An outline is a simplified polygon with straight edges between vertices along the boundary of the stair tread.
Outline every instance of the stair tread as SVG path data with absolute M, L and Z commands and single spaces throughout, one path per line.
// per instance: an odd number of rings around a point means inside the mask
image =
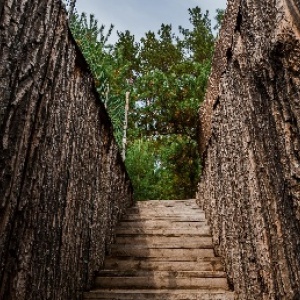
M 155 258 L 143 258 L 121 257 L 107 257 L 105 261 L 105 269 L 115 269 L 130 270 L 134 269 L 139 270 L 149 270 L 149 269 L 154 271 L 159 270 L 170 270 L 183 271 L 187 270 L 194 271 L 192 270 L 201 271 L 224 271 L 224 266 L 223 261 L 219 258 L 213 257 L 209 258 L 205 258 L 195 259 L 191 261 L 183 260 L 176 261 L 172 260 L 166 260 L 163 258 L 159 259 Z
M 200 262 L 204 259 L 203 258 L 211 259 L 209 258 L 214 258 L 213 256 L 209 257 L 197 256 L 191 256 L 171 257 L 166 257 L 168 256 L 160 257 L 149 257 L 141 256 L 137 257 L 112 255 L 110 257 L 113 259 L 121 259 L 119 258 L 134 259 L 144 261 L 149 261 L 149 259 L 152 259 L 153 261 L 160 262 Z
M 166 277 L 175 278 L 173 277 L 180 278 L 225 278 L 227 274 L 223 271 L 178 271 L 180 270 L 172 271 L 152 271 L 130 270 L 124 271 L 114 270 L 110 270 L 106 269 L 98 273 L 97 277 L 146 277 L 150 278 L 155 277 Z
M 234 300 L 234 293 L 231 291 L 225 291 L 221 289 L 205 289 L 201 290 L 191 289 L 130 289 L 98 289 L 88 293 L 86 293 L 84 299 L 96 299 L 100 300 L 105 299 L 124 300 L 122 299 L 131 300 L 142 300 L 146 299 L 157 300 Z
M 109 277 L 96 277 L 95 282 L 95 287 L 111 288 L 120 287 L 143 288 L 193 288 L 204 288 L 208 289 L 221 288 L 228 290 L 227 278 L 203 278 L 195 277 L 197 278 L 183 277 L 164 277 L 153 275 L 155 276 L 147 276 L 133 277 L 129 276 Z
M 205 242 L 188 242 L 186 241 L 174 243 L 144 243 L 140 243 L 142 242 L 137 243 L 137 241 L 130 241 L 129 239 L 128 243 L 118 243 L 118 242 L 111 247 L 114 248 L 128 248 L 130 247 L 138 249 L 212 249 L 213 247 L 212 243 L 211 241 Z
M 168 235 L 172 236 L 185 235 L 194 235 L 211 236 L 210 228 L 207 226 L 199 228 L 119 228 L 115 231 L 117 235 L 126 234 L 135 234 L 146 235 L 144 234 L 153 235 Z
M 166 204 L 183 204 L 181 203 L 187 204 L 196 203 L 196 199 L 181 199 L 165 200 L 161 200 L 157 199 L 159 200 L 153 200 L 137 201 L 136 200 L 135 205 L 150 205 L 163 203 Z
M 139 245 L 143 245 L 147 246 L 152 247 L 156 245 L 172 245 L 172 247 L 179 245 L 191 245 L 193 248 L 197 245 L 201 246 L 202 245 L 212 245 L 212 236 L 198 236 L 195 240 L 195 236 L 178 236 L 176 237 L 160 235 L 155 236 L 151 235 L 135 236 L 124 236 L 120 235 L 116 237 L 115 244 Z
M 213 249 L 154 249 L 156 248 L 151 249 L 121 248 L 112 248 L 111 252 L 112 256 L 122 256 L 145 257 L 166 257 L 170 259 L 171 258 L 179 258 L 183 257 L 192 259 L 198 257 L 214 257 L 214 254 Z
M 192 214 L 184 215 L 180 214 L 164 215 L 156 215 L 140 214 L 136 213 L 138 214 L 127 214 L 122 216 L 122 222 L 133 221 L 151 220 L 154 221 L 160 220 L 179 221 L 206 221 L 204 214 Z
M 121 226 L 136 226 L 134 227 L 144 226 L 142 227 L 148 226 L 150 227 L 154 225 L 157 226 L 172 226 L 172 225 L 177 227 L 184 226 L 194 227 L 195 226 L 200 225 L 202 226 L 207 224 L 205 220 L 199 221 L 189 221 L 181 220 L 183 221 L 163 220 L 144 220 L 142 221 L 122 221 L 118 224 Z
M 205 214 L 205 212 L 198 207 L 194 206 L 168 206 L 170 207 L 164 206 L 143 207 L 139 206 L 133 206 L 127 209 L 127 213 L 131 214 L 134 213 L 156 213 L 168 215 L 172 215 L 172 213 L 175 213 L 179 215 L 183 213 L 198 214 L 206 215 Z
M 166 206 L 146 207 L 133 206 L 127 209 L 128 213 L 137 212 L 161 212 L 169 214 L 171 214 L 171 212 L 176 212 L 179 214 L 183 212 L 198 213 L 204 214 L 204 211 L 200 209 L 198 208 L 200 207 L 190 206 L 186 206 L 182 207 L 178 206 L 172 206 L 168 207 Z
M 164 293 L 173 294 L 179 293 L 186 294 L 201 294 L 205 293 L 220 294 L 230 294 L 234 292 L 230 291 L 225 291 L 222 289 L 213 289 L 215 290 L 207 289 L 200 290 L 190 289 L 175 289 L 177 290 L 171 289 L 120 289 L 111 289 L 97 288 L 90 292 L 96 293 L 99 292 L 103 293 L 107 292 L 112 293 L 137 294 L 141 293 L 158 294 Z

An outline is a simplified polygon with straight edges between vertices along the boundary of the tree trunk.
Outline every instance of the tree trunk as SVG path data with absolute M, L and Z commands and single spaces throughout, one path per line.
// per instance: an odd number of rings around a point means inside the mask
M 239 299 L 300 299 L 300 120 L 300 64 L 300 2 L 289 0 L 267 1 L 230 0 L 228 6 L 213 62 L 213 67 L 206 99 L 200 111 L 200 149 L 203 156 L 203 173 L 199 186 L 199 203 L 203 205 L 209 217 L 213 232 L 215 249 L 217 253 L 225 257 L 227 273 Z
M 67 26 L 66 12 L 60 0 L 5 0 L 0 2 L 0 265 L 0 299 L 11 300 L 64 299 L 81 299 L 82 291 L 88 289 L 91 284 L 94 272 L 100 269 L 104 259 L 105 250 L 109 251 L 109 247 L 117 220 L 132 201 L 132 188 L 114 138 L 111 123 L 103 105 L 98 96 L 90 70 L 74 41 Z

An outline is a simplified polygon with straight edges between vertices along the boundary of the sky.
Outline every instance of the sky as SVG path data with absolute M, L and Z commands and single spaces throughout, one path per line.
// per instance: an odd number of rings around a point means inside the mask
M 85 12 L 89 14 L 94 14 L 99 23 L 106 25 L 107 30 L 111 24 L 115 25 L 114 32 L 109 42 L 113 43 L 117 40 L 116 31 L 122 31 L 129 30 L 131 34 L 135 35 L 135 40 L 138 41 L 149 30 L 156 32 L 159 30 L 162 23 L 168 24 L 172 24 L 173 31 L 176 33 L 179 25 L 185 28 L 190 28 L 188 9 L 198 6 L 204 11 L 209 10 L 213 27 L 214 25 L 213 19 L 214 19 L 216 8 L 226 8 L 226 0 L 77 0 L 76 4 L 78 13 Z

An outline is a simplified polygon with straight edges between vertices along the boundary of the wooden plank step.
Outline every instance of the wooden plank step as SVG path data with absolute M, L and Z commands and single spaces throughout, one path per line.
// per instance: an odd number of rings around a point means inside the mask
M 205 220 L 201 221 L 192 221 L 194 222 L 188 221 L 181 221 L 161 220 L 147 220 L 143 221 L 122 221 L 118 224 L 119 228 L 132 228 L 136 227 L 143 228 L 147 227 L 148 228 L 197 228 L 205 226 L 207 226 L 207 224 Z
M 168 278 L 172 279 L 175 278 L 226 278 L 226 273 L 223 271 L 198 271 L 200 270 L 194 271 L 183 271 L 179 270 L 173 271 L 157 271 L 135 270 L 101 270 L 97 275 L 97 277 L 146 277 L 153 278 L 151 277 Z
M 206 221 L 204 213 L 198 213 L 196 214 L 190 214 L 186 215 L 182 214 L 164 215 L 142 214 L 143 215 L 137 214 L 127 214 L 122 216 L 122 220 L 123 222 L 130 221 L 152 220 L 154 221 L 156 220 L 160 220 L 181 221 L 192 221 L 190 222 L 197 221 Z
M 212 243 L 206 243 L 208 244 L 200 243 L 193 243 L 195 242 L 187 243 L 158 243 L 151 244 L 145 243 L 140 243 L 142 244 L 131 242 L 133 243 L 117 243 L 112 245 L 112 249 L 118 249 L 116 248 L 123 249 L 133 249 L 137 250 L 158 249 L 213 249 L 213 247 Z
M 197 207 L 179 207 L 181 206 L 175 207 L 153 207 L 155 208 L 147 207 L 138 207 L 134 206 L 132 207 L 127 209 L 127 213 L 131 214 L 133 213 L 146 214 L 144 213 L 151 214 L 155 214 L 159 215 L 162 214 L 166 215 L 179 214 L 189 213 L 190 214 L 195 214 L 199 213 L 203 214 L 205 212 L 204 211 Z
M 115 240 L 116 244 L 129 244 L 127 245 L 136 244 L 145 244 L 150 246 L 153 245 L 163 244 L 170 245 L 174 245 L 171 247 L 177 247 L 177 245 L 183 245 L 184 248 L 187 244 L 192 246 L 187 248 L 193 248 L 198 245 L 200 249 L 202 246 L 206 247 L 210 247 L 212 244 L 212 236 L 197 236 L 196 239 L 194 235 L 188 236 L 183 235 L 179 236 L 175 236 L 155 235 L 140 235 L 128 236 L 118 235 Z
M 147 235 L 155 235 L 176 236 L 182 235 L 207 236 L 211 236 L 210 228 L 208 226 L 204 226 L 200 228 L 180 228 L 182 229 L 174 228 L 164 228 L 160 229 L 146 228 L 120 228 L 120 227 L 116 229 L 116 234 L 119 235 L 142 235 L 140 236 Z
M 160 240 L 158 238 L 154 241 L 150 239 L 147 240 L 136 236 L 132 238 L 128 237 L 117 237 L 116 242 L 113 246 L 118 247 L 133 247 L 141 249 L 143 248 L 146 249 L 154 248 L 159 249 L 213 249 L 212 238 L 210 237 L 202 237 L 196 240 L 193 238 L 181 240 L 177 237 L 173 238 L 179 241 L 169 241 L 165 238 Z M 171 239 L 172 237 L 168 238 Z
M 129 247 L 127 247 L 124 249 L 117 247 L 112 247 L 111 255 L 114 256 L 138 257 L 151 257 L 168 258 L 181 259 L 182 257 L 186 258 L 194 259 L 198 257 L 214 257 L 213 249 L 140 249 Z
M 203 260 L 201 259 L 214 258 L 211 256 L 204 257 L 198 256 L 190 256 L 172 257 L 146 257 L 142 256 L 134 257 L 130 257 L 122 255 L 121 256 L 115 255 L 110 255 L 112 256 L 107 256 L 116 259 L 123 259 L 128 258 L 144 260 L 151 259 L 156 260 L 157 262 L 161 261 L 178 262 L 197 262 Z
M 188 289 L 183 290 L 181 289 L 176 290 L 170 289 L 162 289 L 158 290 L 154 289 L 139 289 L 135 290 L 121 289 L 98 289 L 85 294 L 83 299 L 90 300 L 88 299 L 99 300 L 163 300 L 234 300 L 234 293 L 232 292 L 214 289 L 215 290 L 201 290 L 201 291 L 193 289 L 192 290 Z
M 177 260 L 179 261 L 150 258 L 143 258 L 121 257 L 107 257 L 105 260 L 104 268 L 108 270 L 141 270 L 164 271 L 224 271 L 224 266 L 223 262 L 221 258 L 217 257 L 194 259 L 191 261 L 183 260 Z
M 196 209 L 200 211 L 204 211 L 195 203 L 188 202 L 186 203 L 175 203 L 177 202 L 169 203 L 158 202 L 157 200 L 157 204 L 149 203 L 151 204 L 144 205 L 141 203 L 137 203 L 131 207 L 135 207 L 141 209 L 149 208 L 153 209 L 164 208 L 173 208 L 177 209 L 182 208 L 189 208 Z
M 158 274 L 157 276 L 155 273 L 149 272 L 149 276 L 131 277 L 124 277 L 120 276 L 116 277 L 96 277 L 95 282 L 95 288 L 130 288 L 134 289 L 139 288 L 145 288 L 143 289 L 152 288 L 160 289 L 164 288 L 173 289 L 177 288 L 182 289 L 186 288 L 191 289 L 221 289 L 228 290 L 227 278 L 209 278 L 187 277 L 162 277 Z
M 170 220 L 173 218 L 181 218 L 181 220 L 185 218 L 192 217 L 190 218 L 200 217 L 205 218 L 205 214 L 202 212 L 185 211 L 179 212 L 174 210 L 168 213 L 168 212 L 162 210 L 160 211 L 152 211 L 147 212 L 142 211 L 138 212 L 131 211 L 127 213 L 130 215 L 135 215 L 135 218 L 146 219 L 159 220 L 163 219 L 166 220 Z
M 153 208 L 160 207 L 191 207 L 199 209 L 202 209 L 197 205 L 196 201 L 185 200 L 179 201 L 181 200 L 155 200 L 151 201 L 139 201 L 135 202 L 134 207 L 142 208 L 149 207 Z

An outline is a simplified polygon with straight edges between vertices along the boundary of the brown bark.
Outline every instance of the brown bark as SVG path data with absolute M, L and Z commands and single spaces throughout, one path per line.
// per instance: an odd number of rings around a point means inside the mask
M 74 41 L 67 26 L 66 13 L 60 0 L 0 0 L 0 263 L 0 299 L 33 299 L 80 299 L 82 292 L 90 287 L 94 272 L 99 269 L 103 262 L 105 254 L 113 237 L 113 229 L 119 217 L 132 201 L 132 188 L 112 134 L 112 126 L 104 107 L 98 96 L 90 70 Z
M 299 74 L 300 46 L 299 1 L 288 0 L 270 1 L 230 0 L 214 58 L 210 85 L 205 102 L 200 113 L 200 148 L 203 154 L 204 168 L 199 187 L 199 203 L 204 206 L 211 222 L 216 252 L 225 257 L 227 272 L 230 281 L 233 285 L 238 299 L 300 299 L 300 157 L 300 85 Z

